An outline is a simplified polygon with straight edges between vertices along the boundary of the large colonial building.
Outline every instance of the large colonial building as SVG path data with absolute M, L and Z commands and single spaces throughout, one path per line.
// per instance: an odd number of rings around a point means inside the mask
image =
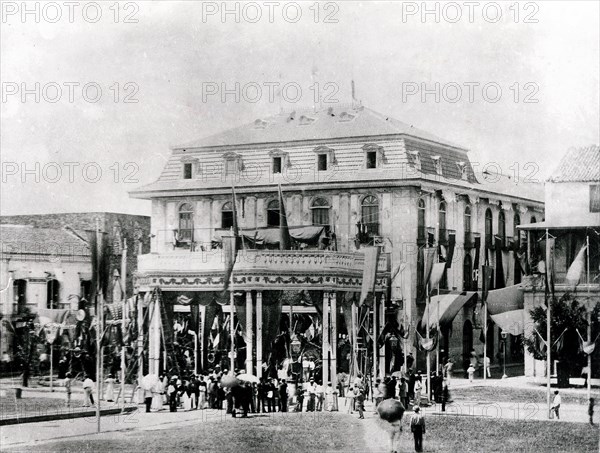
M 201 336 L 204 361 L 211 344 L 208 333 L 218 312 L 227 312 L 227 305 L 220 306 L 218 294 L 223 288 L 224 263 L 220 242 L 233 226 L 232 190 L 235 186 L 237 219 L 246 247 L 238 259 L 233 276 L 238 316 L 246 341 L 246 368 L 259 374 L 265 370 L 273 340 L 289 322 L 289 312 L 313 315 L 320 341 L 324 381 L 347 369 L 347 341 L 364 352 L 362 369 L 367 370 L 373 354 L 380 374 L 400 365 L 402 360 L 391 361 L 393 345 L 379 349 L 371 343 L 393 317 L 411 333 L 405 348 L 413 350 L 414 329 L 424 312 L 426 292 L 422 291 L 424 247 L 437 247 L 443 260 L 453 248 L 452 262 L 440 284 L 440 292 L 474 290 L 479 285 L 477 267 L 500 256 L 505 269 L 495 280 L 500 287 L 520 280 L 515 255 L 520 239 L 515 226 L 544 219 L 542 196 L 539 185 L 512 181 L 504 177 L 477 178 L 466 148 L 356 104 L 314 111 L 297 111 L 269 117 L 173 148 L 171 156 L 157 181 L 133 191 L 131 197 L 152 200 L 152 252 L 139 257 L 138 274 L 142 291 L 160 287 L 166 304 L 183 313 L 182 302 L 202 307 L 205 330 Z M 473 348 L 482 351 L 474 315 L 475 298 L 445 328 L 444 348 L 460 364 Z M 366 314 L 355 306 L 361 288 L 365 259 L 364 248 L 373 245 L 381 247 L 375 283 L 375 302 Z M 281 211 L 277 186 L 281 187 L 294 250 L 278 250 L 278 230 Z M 279 303 L 285 321 L 267 319 Z M 362 335 L 364 342 L 356 341 L 364 317 L 370 320 Z M 280 298 L 285 290 L 302 294 L 297 298 Z M 401 262 L 406 264 L 393 283 L 391 279 Z

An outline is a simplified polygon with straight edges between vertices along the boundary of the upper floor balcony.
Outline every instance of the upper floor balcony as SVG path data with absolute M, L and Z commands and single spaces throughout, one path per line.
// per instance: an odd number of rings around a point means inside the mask
M 351 275 L 362 275 L 365 264 L 364 254 L 359 252 L 355 253 L 348 253 L 325 250 L 262 250 L 251 249 L 239 251 L 233 272 L 298 273 L 337 273 L 342 272 Z M 222 249 L 215 249 L 208 251 L 175 251 L 157 254 L 154 253 L 138 256 L 138 272 L 142 274 L 187 273 L 209 273 L 222 274 L 225 270 L 225 257 Z M 389 272 L 389 254 L 383 252 L 378 259 L 377 273 L 384 273 Z

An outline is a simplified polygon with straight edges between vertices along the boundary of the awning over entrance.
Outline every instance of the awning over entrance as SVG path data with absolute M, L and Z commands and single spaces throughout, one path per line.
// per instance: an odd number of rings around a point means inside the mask
M 510 287 L 489 291 L 487 299 L 488 310 L 494 322 L 504 331 L 513 335 L 519 335 L 524 333 L 524 293 L 521 285 L 515 285 Z
M 280 229 L 278 228 L 262 228 L 254 230 L 241 230 L 240 234 L 247 243 L 252 244 L 256 246 L 260 245 L 277 246 L 280 240 Z M 326 229 L 322 226 L 302 226 L 298 227 L 290 227 L 289 231 L 291 238 L 300 243 L 304 243 L 311 246 L 317 246 L 321 237 L 326 234 Z M 213 237 L 213 242 L 221 243 L 222 239 L 218 230 Z
M 464 291 L 466 292 L 455 293 L 451 293 L 443 295 L 433 296 L 429 305 L 430 314 L 429 315 L 429 324 L 430 328 L 434 327 L 438 325 L 438 313 L 439 315 L 439 322 L 440 328 L 451 324 L 458 313 L 473 297 L 477 295 L 477 292 L 473 291 Z
M 525 224 L 517 226 L 517 228 L 523 230 L 540 231 L 544 231 L 547 229 L 552 230 L 563 229 L 568 230 L 577 229 L 600 228 L 598 224 L 591 223 L 587 224 L 585 222 L 569 223 L 565 223 L 542 221 L 544 222 Z

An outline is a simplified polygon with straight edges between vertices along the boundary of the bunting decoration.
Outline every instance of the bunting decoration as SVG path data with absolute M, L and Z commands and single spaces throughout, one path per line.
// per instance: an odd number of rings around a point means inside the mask
M 416 330 L 416 334 L 415 338 L 417 339 L 417 345 L 421 351 L 430 352 L 436 348 L 438 339 L 438 332 L 439 331 L 435 330 L 433 335 L 430 335 L 429 339 L 425 338 Z
M 403 276 L 403 272 L 405 271 L 407 264 L 403 262 L 398 264 L 392 273 L 391 278 L 392 285 L 391 286 L 391 301 L 399 301 L 404 299 L 403 288 L 402 290 L 403 282 L 402 283 Z
M 548 293 L 554 298 L 555 291 L 554 286 L 554 256 L 555 242 L 555 238 L 548 236 L 546 239 L 546 271 L 545 275 L 546 287 Z
M 423 289 L 425 293 L 428 287 L 433 267 L 435 260 L 436 248 L 432 247 L 425 247 L 423 251 L 424 255 L 424 264 L 423 285 Z

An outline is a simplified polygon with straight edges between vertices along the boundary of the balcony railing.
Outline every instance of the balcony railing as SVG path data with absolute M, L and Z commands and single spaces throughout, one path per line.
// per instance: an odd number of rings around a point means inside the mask
M 360 253 L 347 253 L 323 250 L 305 251 L 288 250 L 284 251 L 274 250 L 239 250 L 235 267 L 235 271 L 265 271 L 298 272 L 349 271 L 353 273 L 362 273 L 364 266 L 364 255 Z M 138 271 L 142 273 L 187 272 L 223 272 L 225 268 L 225 260 L 221 248 L 209 251 L 187 252 L 171 252 L 156 254 L 147 254 L 138 257 Z M 384 272 L 388 271 L 389 254 L 384 253 L 379 256 L 378 272 Z

